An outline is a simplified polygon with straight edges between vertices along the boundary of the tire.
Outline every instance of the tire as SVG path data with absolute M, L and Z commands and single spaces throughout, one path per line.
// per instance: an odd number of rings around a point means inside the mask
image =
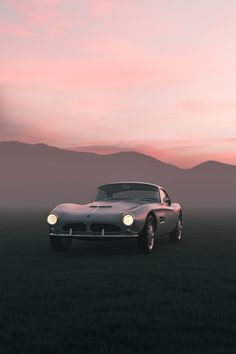
M 137 243 L 139 251 L 144 254 L 149 254 L 153 252 L 155 248 L 156 244 L 156 239 L 155 235 L 156 231 L 156 225 L 154 217 L 151 215 L 150 214 L 147 218 L 143 231 L 140 234 L 137 240 Z
M 60 237 L 54 236 L 50 236 L 50 244 L 53 251 L 58 252 L 64 252 L 69 250 L 71 246 L 72 240 L 72 238 L 70 237 L 64 237 L 58 236 Z
M 174 243 L 179 242 L 182 240 L 183 236 L 183 223 L 181 215 L 180 215 L 178 219 L 177 223 L 174 230 L 173 231 L 169 236 L 170 240 L 170 242 Z

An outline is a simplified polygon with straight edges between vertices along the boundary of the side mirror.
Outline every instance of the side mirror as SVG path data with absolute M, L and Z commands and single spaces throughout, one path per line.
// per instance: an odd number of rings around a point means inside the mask
M 171 205 L 171 201 L 169 197 L 164 197 L 163 202 L 168 205 L 170 206 Z

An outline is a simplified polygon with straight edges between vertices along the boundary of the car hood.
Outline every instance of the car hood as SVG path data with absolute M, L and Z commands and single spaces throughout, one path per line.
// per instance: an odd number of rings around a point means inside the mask
M 81 204 L 76 204 L 66 203 L 58 205 L 57 207 L 53 209 L 53 212 L 67 214 L 67 213 L 72 214 L 108 214 L 116 214 L 114 213 L 120 214 L 126 212 L 130 212 L 134 209 L 140 206 L 140 202 L 126 201 L 122 201 L 118 200 L 120 201 L 99 201 L 86 204 L 85 205 Z

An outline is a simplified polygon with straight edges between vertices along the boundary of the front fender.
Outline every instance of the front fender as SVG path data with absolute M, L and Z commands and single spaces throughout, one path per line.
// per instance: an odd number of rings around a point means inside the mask
M 146 221 L 147 218 L 150 213 L 153 213 L 153 214 L 155 218 L 155 215 L 153 212 L 151 207 L 147 205 L 143 205 L 130 212 L 134 217 L 135 219 L 134 223 L 132 227 L 133 230 L 140 234 L 142 231 L 145 225 Z

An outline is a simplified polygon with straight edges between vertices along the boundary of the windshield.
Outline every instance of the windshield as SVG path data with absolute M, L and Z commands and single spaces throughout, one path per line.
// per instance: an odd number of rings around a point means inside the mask
M 159 188 L 155 186 L 146 184 L 136 183 L 115 183 L 117 184 L 112 184 L 100 186 L 97 190 L 95 196 L 94 201 L 119 200 L 126 199 L 139 199 L 156 202 L 160 203 L 160 199 Z

